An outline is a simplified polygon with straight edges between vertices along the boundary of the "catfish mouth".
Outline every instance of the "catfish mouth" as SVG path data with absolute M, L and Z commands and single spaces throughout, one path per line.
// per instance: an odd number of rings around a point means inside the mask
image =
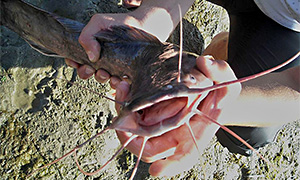
M 122 110 L 111 126 L 111 128 L 122 131 L 126 132 L 130 132 L 136 135 L 141 136 L 154 137 L 159 136 L 167 132 L 177 128 L 189 121 L 189 119 L 194 115 L 191 109 L 198 105 L 201 101 L 208 93 L 201 94 L 189 93 L 183 91 L 179 93 L 177 92 L 173 94 L 166 94 L 156 98 L 150 102 L 147 98 L 143 98 L 143 101 L 133 101 L 138 103 L 130 103 L 126 106 Z M 136 106 L 132 109 L 133 104 Z
M 181 113 L 187 106 L 188 101 L 188 97 L 175 97 L 177 98 L 166 99 L 168 100 L 163 100 L 150 106 L 138 110 L 135 112 L 139 115 L 137 121 L 140 126 L 147 127 L 159 125 L 165 123 L 165 121 L 171 120 L 173 119 Z

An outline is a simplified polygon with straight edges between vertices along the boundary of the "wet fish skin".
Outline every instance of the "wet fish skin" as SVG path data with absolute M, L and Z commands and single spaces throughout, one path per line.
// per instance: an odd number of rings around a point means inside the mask
M 34 7 L 27 3 L 19 0 L 1 0 L 1 24 L 7 27 L 18 34 L 26 41 L 36 50 L 46 55 L 50 56 L 63 57 L 67 57 L 76 59 L 76 62 L 83 64 L 90 64 L 84 50 L 76 40 L 79 37 L 80 33 L 84 26 L 84 24 L 69 19 L 63 18 Z M 62 24 L 66 22 L 66 25 Z
M 175 45 L 168 43 L 162 43 L 155 37 L 141 30 L 127 26 L 114 26 L 109 29 L 101 31 L 94 36 L 101 45 L 101 55 L 99 60 L 95 63 L 90 62 L 84 50 L 77 40 L 82 30 L 85 25 L 76 21 L 58 16 L 35 7 L 21 0 L 1 0 L 1 24 L 16 32 L 32 46 L 33 48 L 46 55 L 72 59 L 81 64 L 88 64 L 97 70 L 101 68 L 106 70 L 112 75 L 120 77 L 127 76 L 132 83 L 130 92 L 131 97 L 123 108 L 129 111 L 136 109 L 146 104 L 155 102 L 156 100 L 166 96 L 172 97 L 179 96 L 187 92 L 188 88 L 184 81 L 180 83 L 177 82 L 178 70 L 179 48 Z M 190 70 L 195 66 L 197 55 L 192 53 L 184 52 L 183 55 L 182 77 L 189 74 Z

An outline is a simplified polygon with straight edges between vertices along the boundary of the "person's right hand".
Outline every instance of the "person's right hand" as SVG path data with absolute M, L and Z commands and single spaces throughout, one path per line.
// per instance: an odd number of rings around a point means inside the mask
M 190 125 L 193 130 L 199 149 L 195 147 L 193 139 L 190 134 L 187 125 L 183 125 L 177 128 L 163 134 L 157 137 L 153 137 L 147 141 L 144 151 L 142 155 L 142 160 L 148 163 L 152 163 L 149 169 L 149 173 L 153 176 L 172 176 L 189 169 L 198 162 L 199 153 L 203 152 L 219 127 L 207 120 L 206 116 L 196 115 L 189 120 Z M 242 87 L 238 83 L 212 91 L 204 98 L 198 106 L 199 111 L 222 124 L 227 122 L 219 118 L 222 112 L 238 97 Z M 203 75 L 207 78 L 201 83 L 206 83 L 210 81 L 216 84 L 237 79 L 236 78 L 233 71 L 225 61 L 215 60 L 211 57 L 205 57 L 201 56 L 197 58 L 197 66 L 194 70 L 199 71 L 198 75 Z M 122 102 L 128 98 L 130 90 L 129 84 L 124 81 L 122 81 L 118 86 L 116 90 L 116 100 Z M 126 148 L 136 155 L 138 155 L 143 141 L 141 136 L 130 142 Z M 168 107 L 163 106 L 158 110 L 156 107 L 157 113 L 153 120 L 175 107 L 180 101 L 170 103 Z M 129 139 L 129 137 L 133 134 L 122 131 L 116 131 L 119 139 L 122 144 Z M 120 105 L 116 104 L 116 109 L 119 114 L 120 109 Z
M 96 62 L 99 58 L 101 51 L 100 45 L 97 41 L 94 36 L 97 32 L 115 25 L 128 25 L 133 26 L 139 28 L 140 24 L 138 20 L 131 16 L 127 14 L 95 14 L 88 23 L 85 27 L 81 33 L 79 38 L 79 42 L 85 50 L 91 62 Z M 95 73 L 95 78 L 98 82 L 103 83 L 110 79 L 110 83 L 112 88 L 116 88 L 120 81 L 119 77 L 111 77 L 109 73 L 103 69 L 97 70 L 97 71 L 88 65 L 81 65 L 70 59 L 65 59 L 66 64 L 72 67 L 77 69 L 78 76 L 82 79 L 87 79 Z

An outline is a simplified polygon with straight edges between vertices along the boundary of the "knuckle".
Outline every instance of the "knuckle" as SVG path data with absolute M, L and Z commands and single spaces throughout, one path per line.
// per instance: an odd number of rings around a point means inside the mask
M 226 69 L 230 68 L 229 64 L 225 61 L 223 60 L 215 60 L 217 63 L 220 69 Z
M 99 14 L 95 14 L 91 17 L 90 22 L 97 21 L 99 17 Z
M 222 72 L 220 73 L 225 74 L 229 76 L 229 75 L 234 77 L 235 79 L 235 75 L 229 64 L 225 61 L 223 60 L 217 60 L 218 64 L 218 69 Z
M 78 39 L 78 40 L 81 45 L 85 45 L 86 43 L 86 38 L 84 34 L 82 33 L 81 33 Z

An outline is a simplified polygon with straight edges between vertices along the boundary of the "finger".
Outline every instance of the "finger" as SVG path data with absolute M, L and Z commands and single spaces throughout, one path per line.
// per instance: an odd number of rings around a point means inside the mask
M 116 99 L 117 101 L 121 101 L 121 102 L 125 101 L 125 100 L 129 94 L 130 86 L 126 81 L 121 81 L 116 88 Z
M 224 82 L 232 81 L 237 79 L 233 71 L 228 64 L 228 63 L 222 60 L 215 60 L 210 56 L 200 56 L 197 60 L 197 66 L 205 76 L 212 80 L 215 84 L 218 84 Z M 236 84 L 229 85 L 226 87 L 217 90 L 216 101 L 219 107 L 224 107 L 224 106 L 227 102 L 236 99 L 239 94 L 241 90 L 241 86 L 240 83 L 234 83 Z M 212 93 L 210 93 L 209 96 L 212 96 Z
M 200 116 L 195 116 L 190 120 L 190 124 L 193 132 L 197 140 L 198 148 L 200 149 L 197 149 L 187 126 L 185 125 L 180 127 L 181 131 L 177 132 L 174 136 L 178 142 L 175 153 L 171 156 L 165 159 L 159 160 L 153 163 L 152 164 L 149 169 L 149 173 L 154 176 L 172 176 L 182 172 L 189 169 L 198 162 L 199 157 L 207 146 L 218 129 L 218 127 L 207 122 L 202 120 Z
M 142 157 L 142 161 L 149 163 L 168 157 L 174 155 L 176 148 L 177 142 L 171 137 L 174 137 L 169 135 L 165 136 L 165 134 L 163 135 L 158 137 L 152 138 L 148 140 L 144 149 Z M 143 138 L 139 137 L 135 139 L 130 143 L 128 145 L 126 148 L 131 152 L 137 156 L 138 156 L 141 146 L 143 142 Z M 120 141 L 122 144 L 132 135 L 125 132 L 119 131 L 117 131 L 117 134 Z
M 70 59 L 67 59 L 66 57 L 65 62 L 66 64 L 71 67 L 76 69 L 80 67 L 80 65 L 74 61 Z
M 104 70 L 100 70 L 102 69 L 98 70 L 97 71 L 95 75 L 95 78 L 98 82 L 103 83 L 107 82 L 109 80 L 110 76 L 110 74 Z
M 160 136 L 149 139 L 147 143 L 147 148 L 144 149 L 144 152 L 142 158 L 143 161 L 149 163 L 165 158 L 172 156 L 175 153 L 176 147 L 178 144 L 178 143 L 175 138 L 173 138 L 177 132 L 176 128 L 175 130 L 173 130 Z
M 117 76 L 112 76 L 110 79 L 110 84 L 111 88 L 116 89 L 120 82 L 121 82 L 120 78 L 116 77 Z
M 79 42 L 85 50 L 88 56 L 90 61 L 95 62 L 99 59 L 100 51 L 100 45 L 96 40 L 94 36 L 101 28 L 98 25 L 97 15 L 94 15 L 89 22 L 84 28 L 81 33 L 79 37 Z
M 127 8 L 138 7 L 141 5 L 142 0 L 123 0 L 122 3 L 123 6 Z
M 172 176 L 179 173 L 189 169 L 195 164 L 198 162 L 198 157 L 199 157 L 192 141 L 187 141 L 189 142 L 182 142 L 177 146 L 175 154 L 172 156 L 162 160 L 159 160 L 153 163 L 152 164 L 149 169 L 149 173 L 153 176 Z
M 130 86 L 126 81 L 121 81 L 116 88 L 116 95 L 115 99 L 120 102 L 124 102 L 128 95 L 129 94 Z M 116 103 L 115 104 L 115 108 L 117 111 L 119 115 L 120 108 L 120 104 Z
M 95 69 L 94 69 L 91 67 L 87 65 L 84 65 L 80 66 L 77 70 L 78 76 L 82 79 L 88 79 L 90 77 L 95 73 Z
M 81 46 L 82 45 L 86 52 L 90 61 L 92 62 L 96 62 L 99 58 L 100 54 L 100 47 L 99 43 L 95 40 L 92 34 L 85 34 L 81 36 L 79 43 L 80 42 Z

